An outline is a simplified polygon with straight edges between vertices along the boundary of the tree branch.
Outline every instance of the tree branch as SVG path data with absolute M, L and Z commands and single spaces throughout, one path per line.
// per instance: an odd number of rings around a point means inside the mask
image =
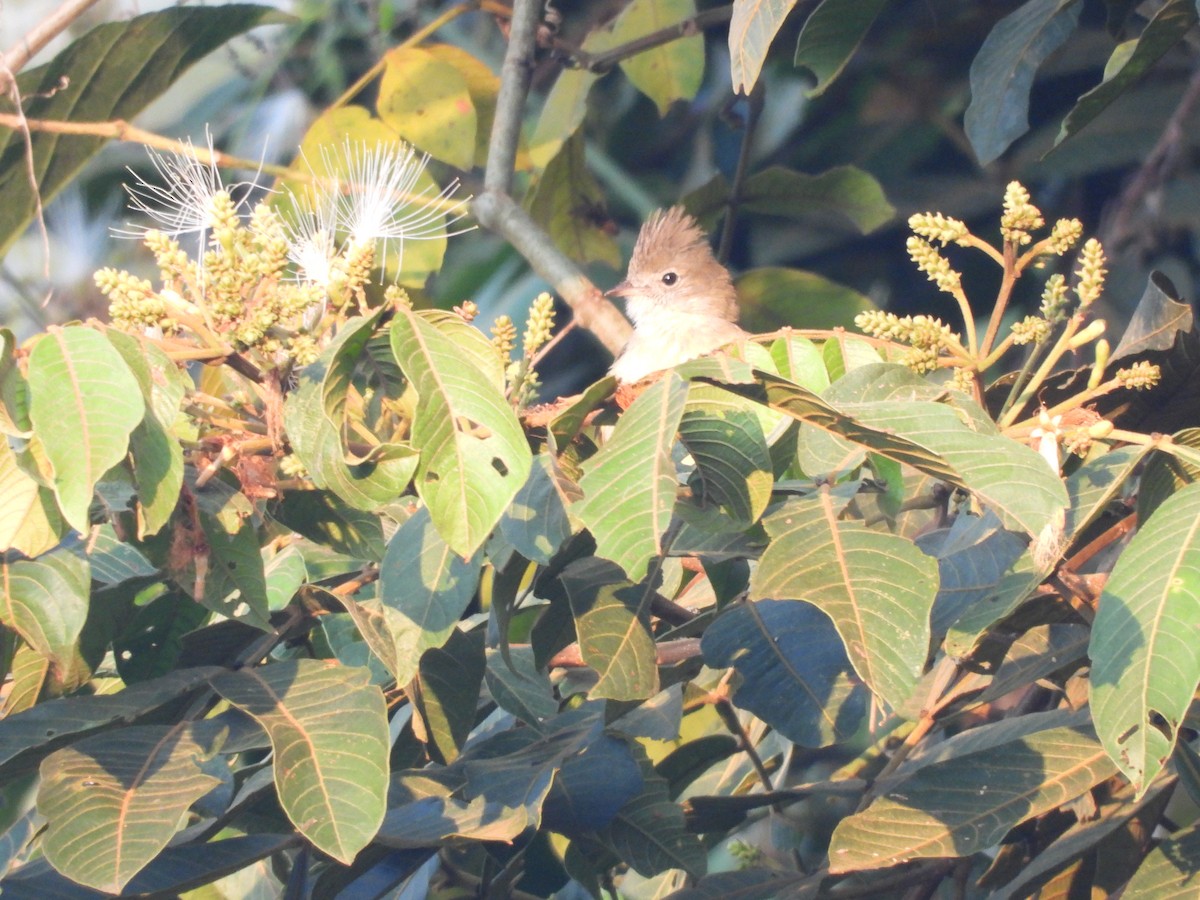
M 702 12 L 692 17 L 595 55 L 561 41 L 556 41 L 555 48 L 566 55 L 577 67 L 602 75 L 611 70 L 612 66 L 629 57 L 677 39 L 701 33 L 708 27 L 726 22 L 731 18 L 733 8 L 731 4 Z
M 4 54 L 0 70 L 0 93 L 5 92 L 18 72 L 42 49 L 55 37 L 67 28 L 98 0 L 65 0 L 57 9 L 45 18 L 27 34 L 12 48 Z
M 554 246 L 552 240 L 512 198 L 511 191 L 523 110 L 532 74 L 536 35 L 543 7 L 540 0 L 515 0 L 508 48 L 501 71 L 501 81 L 490 140 L 483 192 L 472 203 L 472 212 L 479 224 L 506 239 L 554 289 L 572 309 L 578 325 L 591 331 L 610 352 L 617 354 L 628 338 L 631 327 L 615 306 L 607 300 L 572 260 Z

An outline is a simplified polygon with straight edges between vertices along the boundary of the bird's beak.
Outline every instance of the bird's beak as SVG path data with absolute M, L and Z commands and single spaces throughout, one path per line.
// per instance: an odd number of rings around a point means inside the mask
M 605 296 L 609 297 L 616 296 L 626 296 L 632 291 L 633 287 L 629 280 L 624 280 L 605 292 Z

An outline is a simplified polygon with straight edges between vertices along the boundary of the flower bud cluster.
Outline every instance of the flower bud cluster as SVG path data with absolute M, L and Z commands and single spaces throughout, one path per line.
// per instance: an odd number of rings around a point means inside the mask
M 1032 240 L 1031 231 L 1043 227 L 1044 219 L 1039 209 L 1032 204 L 1028 191 L 1016 180 L 1007 185 L 1003 201 L 1003 211 L 1001 219 L 1001 232 L 1005 242 L 1017 246 L 1028 245 Z
M 1126 368 L 1118 370 L 1115 376 L 1122 386 L 1128 388 L 1136 390 L 1142 390 L 1151 388 L 1158 384 L 1161 378 L 1161 371 L 1160 367 L 1145 361 L 1139 361 Z
M 944 246 L 951 243 L 965 245 L 969 236 L 969 230 L 963 221 L 945 216 L 940 213 L 930 213 L 913 214 L 908 221 L 909 227 L 915 234 L 931 242 L 939 243 Z
M 855 319 L 856 326 L 865 333 L 878 337 L 908 344 L 911 348 L 904 359 L 904 363 L 917 372 L 927 372 L 936 368 L 941 351 L 950 345 L 955 336 L 950 328 L 939 319 L 924 315 L 900 317 L 888 312 L 872 310 L 859 313 Z
M 526 329 L 523 336 L 523 354 L 527 357 L 533 356 L 550 338 L 553 328 L 555 317 L 553 297 L 548 292 L 543 292 L 535 298 L 531 307 Z
M 1075 290 L 1081 305 L 1085 307 L 1097 300 L 1102 292 L 1107 271 L 1104 267 L 1107 260 L 1100 242 L 1094 238 L 1090 238 L 1084 245 L 1081 252 Z
M 943 291 L 952 294 L 961 291 L 961 274 L 951 267 L 950 262 L 926 240 L 917 236 L 908 237 L 906 248 L 910 256 L 921 271 Z
M 1041 315 L 1052 325 L 1062 321 L 1067 317 L 1071 303 L 1068 294 L 1068 286 L 1064 276 L 1056 273 L 1048 278 L 1042 293 Z
M 505 314 L 498 316 L 491 327 L 492 341 L 502 359 L 507 363 L 515 346 L 517 332 L 511 317 Z
M 1078 219 L 1060 219 L 1056 222 L 1046 243 L 1047 249 L 1057 255 L 1061 256 L 1070 250 L 1079 240 L 1082 236 L 1083 225 Z
M 1022 320 L 1013 324 L 1011 328 L 1013 335 L 1013 343 L 1017 345 L 1023 345 L 1032 343 L 1036 344 L 1041 343 L 1048 339 L 1052 331 L 1052 325 L 1044 318 L 1036 316 L 1028 316 Z

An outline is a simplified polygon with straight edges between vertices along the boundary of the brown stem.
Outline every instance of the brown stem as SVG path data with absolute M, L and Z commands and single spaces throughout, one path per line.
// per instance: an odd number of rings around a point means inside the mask
M 89 8 L 95 4 L 98 0 L 65 0 L 62 4 L 20 39 L 10 50 L 3 54 L 3 58 L 0 64 L 0 93 L 6 92 L 18 72 L 27 64 L 29 60 L 48 44 L 52 39 L 65 30 Z
M 764 95 L 763 82 L 759 80 L 747 98 L 748 108 L 743 130 L 743 137 L 733 180 L 726 203 L 727 211 L 723 225 L 717 257 L 721 263 L 726 264 L 729 258 L 744 185 L 747 177 L 755 132 L 764 106 Z

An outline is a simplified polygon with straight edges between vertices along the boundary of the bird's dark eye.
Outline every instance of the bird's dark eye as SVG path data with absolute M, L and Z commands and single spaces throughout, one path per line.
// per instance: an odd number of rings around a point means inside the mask
M 670 286 L 674 285 L 678 279 L 676 272 L 666 272 L 662 277 L 662 281 L 665 285 Z

